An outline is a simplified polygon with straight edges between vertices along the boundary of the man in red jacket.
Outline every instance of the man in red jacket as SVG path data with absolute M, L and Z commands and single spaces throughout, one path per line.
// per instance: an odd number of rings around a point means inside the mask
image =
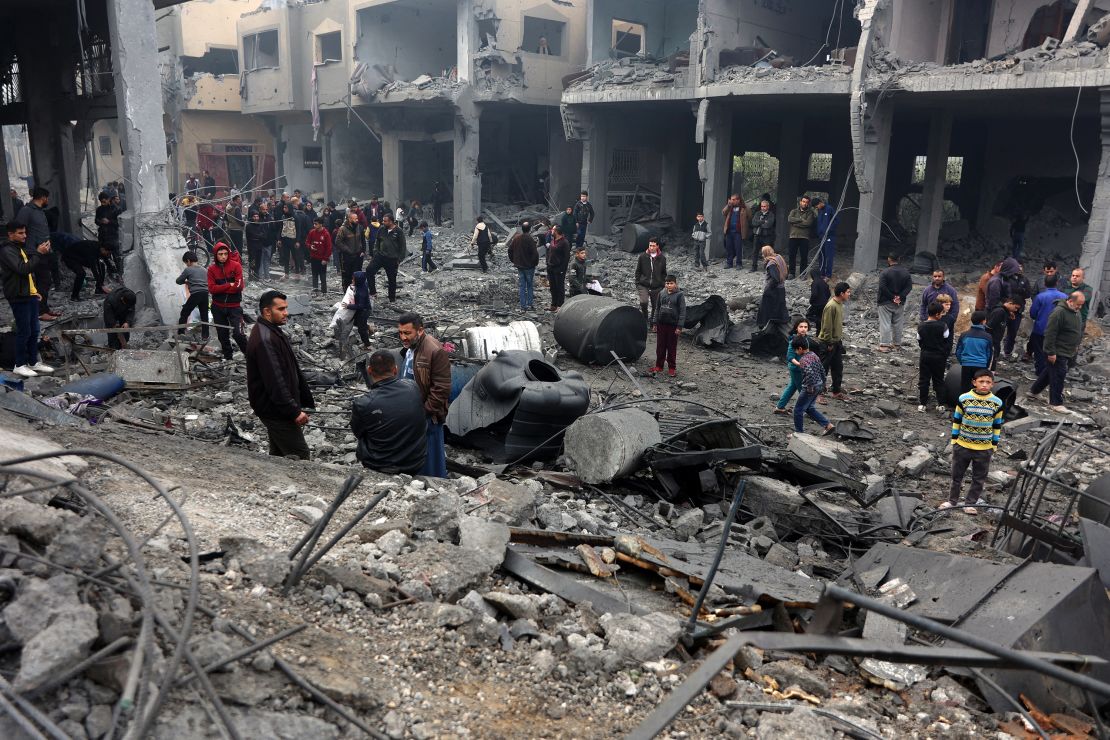
M 215 246 L 215 262 L 208 267 L 207 278 L 211 300 L 213 321 L 217 326 L 217 334 L 225 360 L 229 360 L 233 357 L 232 337 L 242 353 L 246 354 L 246 338 L 242 330 L 243 318 L 241 303 L 244 281 L 239 254 L 231 251 L 227 244 L 219 241 Z
M 307 235 L 305 241 L 310 254 L 312 285 L 314 293 L 319 280 L 319 291 L 321 295 L 326 295 L 326 280 L 327 268 L 332 252 L 333 245 L 331 235 L 325 227 L 322 217 L 315 217 L 314 225 Z M 346 287 L 341 285 L 341 292 Z

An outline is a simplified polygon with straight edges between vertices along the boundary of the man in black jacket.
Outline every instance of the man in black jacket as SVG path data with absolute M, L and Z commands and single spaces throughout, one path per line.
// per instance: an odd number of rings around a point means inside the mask
M 557 312 L 565 302 L 566 292 L 566 276 L 570 260 L 570 249 L 568 240 L 558 227 L 553 227 L 553 234 L 555 238 L 546 255 L 547 265 L 547 275 L 552 299 L 551 312 Z M 583 271 L 583 282 L 585 276 Z
M 368 369 L 372 382 L 370 392 L 354 400 L 352 410 L 351 429 L 358 441 L 357 457 L 364 466 L 388 474 L 418 474 L 423 467 L 426 455 L 426 439 L 427 425 L 422 396 L 413 380 L 399 378 L 395 356 L 387 350 L 376 350 L 369 359 Z
M 93 240 L 78 240 L 65 247 L 63 260 L 65 264 L 74 274 L 74 281 L 70 296 L 71 301 L 80 300 L 80 295 L 86 276 L 86 268 L 91 270 L 95 283 L 95 295 L 100 295 L 108 293 L 104 288 L 107 269 L 106 262 L 111 258 L 112 254 L 109 246 Z
M 373 257 L 366 270 L 369 279 L 370 297 L 376 296 L 375 277 L 379 269 L 385 269 L 388 285 L 388 296 L 390 304 L 396 301 L 396 280 L 399 263 L 407 256 L 407 247 L 406 240 L 403 230 L 396 224 L 393 216 L 385 212 L 382 217 L 382 225 L 379 231 L 373 250 Z
M 904 326 L 906 301 L 913 287 L 912 278 L 908 270 L 900 265 L 896 255 L 892 254 L 887 257 L 888 268 L 880 274 L 878 290 L 878 309 L 880 344 L 878 348 L 880 352 L 888 352 L 893 347 L 901 347 Z
M 595 212 L 594 208 L 588 199 L 588 192 L 583 190 L 580 194 L 580 198 L 578 202 L 574 204 L 572 214 L 577 228 L 575 241 L 576 247 L 580 247 L 584 244 L 587 229 L 592 223 L 595 217 Z
M 47 260 L 51 249 L 49 240 L 40 243 L 33 248 L 27 245 L 27 227 L 16 219 L 7 223 L 7 239 L 0 243 L 0 276 L 4 297 L 8 301 L 16 324 L 14 374 L 27 378 L 53 373 L 53 368 L 42 363 L 38 356 L 39 330 L 39 293 L 35 284 L 34 274 L 39 265 Z
M 527 220 L 520 223 L 520 231 L 509 240 L 507 251 L 509 260 L 518 269 L 518 292 L 521 311 L 533 309 L 535 271 L 539 261 L 538 249 L 535 239 L 530 235 L 531 225 Z
M 660 292 L 664 286 L 667 269 L 666 257 L 662 255 L 658 239 L 652 238 L 649 242 L 647 250 L 639 256 L 635 273 L 635 282 L 638 292 L 641 311 L 645 319 L 654 327 L 655 315 Z
M 314 400 L 306 380 L 299 367 L 291 342 L 281 329 L 288 319 L 287 295 L 271 290 L 262 294 L 259 301 L 259 318 L 253 328 L 247 345 L 246 360 L 248 398 L 252 408 L 267 430 L 269 438 L 269 454 L 273 456 L 294 457 L 306 460 L 311 457 L 302 429 L 310 419 L 304 409 L 314 407 Z
M 104 302 L 103 311 L 105 328 L 112 329 L 125 329 L 130 328 L 134 325 L 137 300 L 135 292 L 124 286 L 120 286 L 111 291 Z M 129 332 L 114 332 L 108 334 L 108 347 L 114 350 L 126 349 L 130 336 Z

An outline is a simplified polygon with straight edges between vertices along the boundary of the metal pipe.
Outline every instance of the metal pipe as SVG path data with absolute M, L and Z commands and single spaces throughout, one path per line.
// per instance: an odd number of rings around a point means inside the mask
M 295 584 L 328 552 L 379 503 L 388 495 L 389 490 L 380 493 L 368 502 L 366 506 L 361 510 L 306 562 L 298 571 L 289 587 Z
M 697 625 L 697 619 L 723 556 L 731 530 L 732 525 L 737 515 L 743 496 L 746 484 L 746 478 L 742 478 L 738 484 L 714 559 L 707 572 L 691 613 L 690 619 L 686 626 L 687 633 L 693 632 Z
M 300 632 L 307 628 L 308 624 L 300 624 L 233 653 L 220 660 L 203 667 L 204 673 L 211 673 L 225 666 L 249 656 L 268 647 L 273 644 Z M 190 674 L 178 679 L 176 686 L 184 685 L 196 678 L 196 674 Z

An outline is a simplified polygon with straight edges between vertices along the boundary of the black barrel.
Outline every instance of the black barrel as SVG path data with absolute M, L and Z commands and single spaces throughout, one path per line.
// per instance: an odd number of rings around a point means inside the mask
M 638 253 L 646 251 L 650 239 L 658 235 L 658 230 L 641 224 L 630 223 L 623 228 L 621 237 L 620 248 L 622 251 L 630 253 Z
M 646 321 L 638 309 L 610 298 L 598 296 L 580 295 L 571 298 L 560 308 L 554 324 L 554 338 L 560 346 L 582 362 L 605 365 L 613 361 L 611 350 L 623 360 L 631 362 L 641 358 L 646 348 L 647 328 Z
M 947 397 L 944 402 L 949 406 L 954 408 L 960 395 L 971 390 L 971 388 L 961 388 L 961 381 L 962 367 L 959 363 L 953 362 L 949 366 L 945 380 L 945 388 Z M 992 393 L 998 397 L 1003 403 L 1004 417 L 1010 420 L 1018 397 L 1018 392 L 1013 383 L 1008 380 L 1000 378 L 996 375 Z

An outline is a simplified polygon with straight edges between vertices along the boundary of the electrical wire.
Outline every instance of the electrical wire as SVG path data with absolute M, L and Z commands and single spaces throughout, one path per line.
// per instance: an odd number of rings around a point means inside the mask
M 801 66 L 809 66 L 823 51 L 829 47 L 834 18 L 840 16 L 842 21 L 842 14 L 839 8 L 844 0 L 836 0 L 833 10 L 833 15 L 831 15 L 826 37 L 822 45 L 817 51 L 811 59 Z M 838 44 L 839 42 L 839 31 L 838 33 Z
M 1071 119 L 1070 130 L 1070 142 L 1076 164 L 1075 181 L 1074 179 L 1076 197 L 1080 209 L 1088 216 L 1090 212 L 1083 205 L 1079 190 L 1080 161 L 1079 156 L 1075 142 L 1075 124 L 1083 88 L 1081 85 L 1077 92 L 1076 102 Z

